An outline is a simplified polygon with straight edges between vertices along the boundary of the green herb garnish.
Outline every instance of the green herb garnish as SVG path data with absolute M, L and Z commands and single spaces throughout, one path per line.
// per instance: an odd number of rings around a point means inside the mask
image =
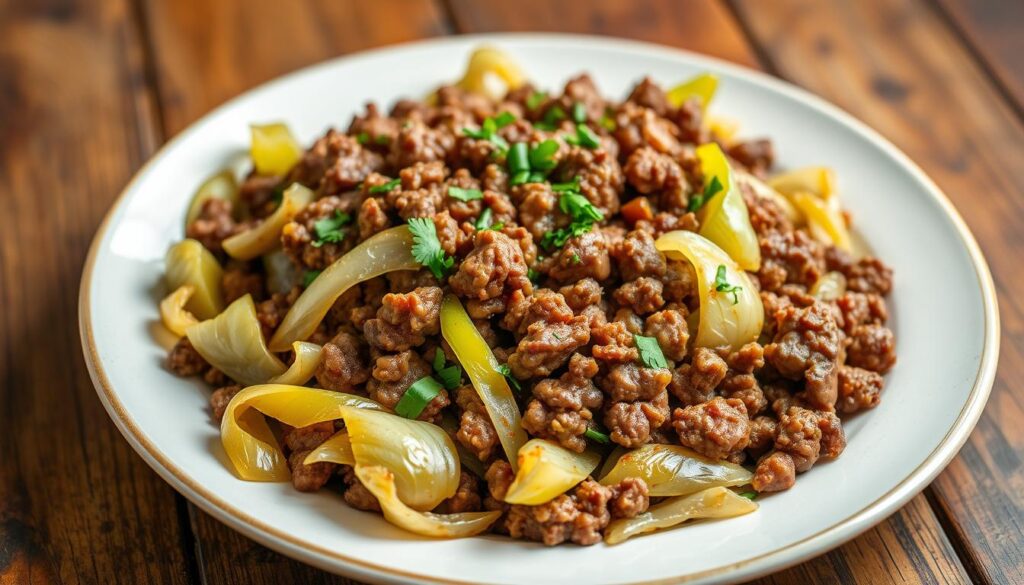
M 539 283 L 540 276 L 541 276 L 539 272 L 533 268 L 529 268 L 527 274 L 529 280 L 535 284 Z
M 345 231 L 342 226 L 346 225 L 352 221 L 352 217 L 348 214 L 336 209 L 333 215 L 322 219 L 315 222 L 313 226 L 314 230 L 314 238 L 312 242 L 313 246 L 319 248 L 325 243 L 337 243 L 342 241 L 345 235 Z
M 401 178 L 395 178 L 383 184 L 377 185 L 369 188 L 369 192 L 372 194 L 388 193 L 393 189 L 401 184 Z
M 426 376 L 414 382 L 402 396 L 395 406 L 394 411 L 398 415 L 408 419 L 417 419 L 426 407 L 442 390 L 442 384 L 430 376 Z
M 507 364 L 500 364 L 497 368 L 498 373 L 502 374 L 507 380 L 510 385 L 518 392 L 522 391 L 521 383 L 513 376 L 509 367 Z
M 559 144 L 554 139 L 548 139 L 532 147 L 525 143 L 516 143 L 511 146 L 508 154 L 507 163 L 510 176 L 510 185 L 516 185 L 531 182 L 543 182 L 549 173 L 558 165 L 554 157 L 559 148 Z
M 554 192 L 575 191 L 579 191 L 580 187 L 580 176 L 575 176 L 571 182 L 555 183 L 551 183 L 551 190 Z
M 581 102 L 574 102 L 572 110 L 572 120 L 578 124 L 584 124 L 587 119 L 587 111 L 585 105 Z
M 581 256 L 580 258 L 579 254 L 574 252 L 571 258 L 573 264 L 578 264 L 582 263 Z
M 592 428 L 587 428 L 584 434 L 585 437 L 597 443 L 602 444 L 610 444 L 610 437 L 605 433 L 599 431 Z
M 617 126 L 615 121 L 613 117 L 606 112 L 599 120 L 599 124 L 605 129 L 611 132 L 616 130 Z
M 593 222 L 603 220 L 603 215 L 601 211 L 589 201 L 586 197 L 579 193 L 574 191 L 565 191 L 561 193 L 559 201 L 559 208 L 565 213 L 572 217 L 574 221 L 589 221 Z
M 724 292 L 733 296 L 733 305 L 738 304 L 738 293 L 743 290 L 741 286 L 731 285 L 726 279 L 726 265 L 719 265 L 717 268 L 715 282 L 715 290 L 719 292 Z
M 487 229 L 491 226 L 492 222 L 492 210 L 488 207 L 482 211 L 480 215 L 477 219 L 474 225 L 475 229 L 479 231 Z
M 445 355 L 441 348 L 437 348 L 434 357 L 432 365 L 437 378 L 441 381 L 445 388 L 449 390 L 454 390 L 460 385 L 462 372 L 461 366 L 454 364 L 445 368 L 446 360 Z
M 758 496 L 757 492 L 751 491 L 746 491 L 748 492 L 744 492 L 737 494 L 741 497 L 751 500 L 755 500 Z
M 432 220 L 428 218 L 409 218 L 408 223 L 409 229 L 413 236 L 413 245 L 411 251 L 413 256 L 420 264 L 429 269 L 437 279 L 441 280 L 454 264 L 454 259 L 446 254 L 438 239 L 435 226 Z
M 542 91 L 535 91 L 527 97 L 525 104 L 529 110 L 534 110 L 542 104 L 547 97 L 547 93 Z
M 360 132 L 356 135 L 356 139 L 359 144 L 366 144 L 370 139 L 369 134 L 365 132 Z
M 497 131 L 501 128 L 515 121 L 515 116 L 509 112 L 505 111 L 494 118 L 488 117 L 482 123 L 480 129 L 463 128 L 463 134 L 470 137 L 491 142 L 500 152 L 506 151 L 509 147 L 508 143 L 502 137 L 497 135 Z
M 668 368 L 668 363 L 656 339 L 652 337 L 647 337 L 634 334 L 634 338 L 635 344 L 638 350 L 641 362 L 648 368 Z
M 713 176 L 710 181 L 705 187 L 702 193 L 691 198 L 687 207 L 688 211 L 693 212 L 697 211 L 704 205 L 714 196 L 723 190 L 723 187 L 717 176 Z
M 390 138 L 385 135 L 379 135 L 375 137 L 374 142 L 379 145 L 388 145 L 390 142 Z
M 563 139 L 570 145 L 582 146 L 589 149 L 593 149 L 600 146 L 600 139 L 586 124 L 577 124 L 576 129 L 576 134 L 563 136 Z
M 449 186 L 448 191 L 449 196 L 455 199 L 466 202 L 474 200 L 478 200 L 483 198 L 483 192 L 479 189 L 467 189 L 454 186 Z
M 317 277 L 321 274 L 322 270 L 306 270 L 303 275 L 303 287 L 308 288 Z

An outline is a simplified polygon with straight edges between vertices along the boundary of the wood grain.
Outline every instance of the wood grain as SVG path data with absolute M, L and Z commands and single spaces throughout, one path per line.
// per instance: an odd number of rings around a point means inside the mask
M 1020 455 L 1024 446 L 1024 399 L 1019 391 L 1024 369 L 1024 279 L 1019 260 L 1024 242 L 1024 124 L 932 8 L 919 1 L 898 3 L 871 0 L 854 3 L 789 0 L 770 4 L 746 0 L 738 3 L 739 12 L 776 72 L 834 101 L 881 132 L 909 154 L 944 189 L 971 226 L 990 263 L 999 292 L 1003 334 L 1000 368 L 990 402 L 968 445 L 931 487 L 942 520 L 953 533 L 953 540 L 974 578 L 991 583 L 1024 583 L 1024 469 Z
M 0 235 L 0 462 L 0 583 L 189 583 L 186 539 L 179 522 L 176 494 L 135 455 L 108 418 L 94 392 L 82 358 L 77 325 L 77 290 L 85 255 L 95 227 L 133 171 L 154 151 L 151 98 L 144 82 L 140 39 L 131 6 L 122 0 L 103 2 L 9 0 L 0 2 L 0 205 L 5 219 Z

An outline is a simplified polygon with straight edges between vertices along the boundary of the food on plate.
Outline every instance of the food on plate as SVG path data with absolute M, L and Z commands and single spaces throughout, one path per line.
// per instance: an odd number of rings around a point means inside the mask
M 740 124 L 712 113 L 718 79 L 705 73 L 666 89 L 645 77 L 620 101 L 608 100 L 586 73 L 570 79 L 559 92 L 536 88 L 508 54 L 488 47 L 474 53 L 464 77 L 421 98 L 399 100 L 387 113 L 372 102 L 342 130 L 331 129 L 305 149 L 283 121 L 251 126 L 251 171 L 243 179 L 223 170 L 201 184 L 186 211 L 185 238 L 169 250 L 160 319 L 180 340 L 167 357 L 171 372 L 202 377 L 213 389 L 210 401 L 228 463 L 240 481 L 290 481 L 299 491 L 336 490 L 351 507 L 381 514 L 392 524 L 419 535 L 450 538 L 491 532 L 544 543 L 609 544 L 692 520 L 740 516 L 757 510 L 760 495 L 788 490 L 818 461 L 838 458 L 846 445 L 842 417 L 878 406 L 886 374 L 897 358 L 885 300 L 893 285 L 891 269 L 855 246 L 834 170 L 820 166 L 778 172 L 768 139 L 743 139 Z

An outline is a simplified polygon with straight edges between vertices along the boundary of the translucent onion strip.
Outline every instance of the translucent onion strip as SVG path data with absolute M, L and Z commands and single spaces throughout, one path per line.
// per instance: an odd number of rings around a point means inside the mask
M 346 408 L 382 409 L 378 403 L 360 396 L 307 387 L 276 384 L 265 384 L 246 388 L 233 397 L 227 407 L 221 423 L 221 436 L 222 444 L 236 474 L 242 479 L 252 481 L 287 481 L 290 477 L 286 460 L 264 416 L 268 416 L 294 427 L 301 427 L 325 421 L 341 419 Z
M 187 330 L 187 335 L 193 346 L 207 362 L 234 380 L 244 385 L 260 384 L 281 375 L 288 369 L 278 358 L 267 350 L 251 296 L 247 295 L 233 302 L 221 315 L 192 326 Z
M 695 345 L 702 347 L 713 347 L 728 346 L 735 350 L 748 342 L 756 340 L 762 329 L 764 314 L 758 290 L 750 281 L 749 276 L 720 248 L 700 235 L 686 231 L 674 231 L 662 235 L 656 242 L 657 249 L 668 256 L 687 259 L 693 265 L 699 287 L 700 312 Z M 717 291 L 716 278 L 719 265 L 725 267 L 725 280 L 729 285 L 740 288 L 734 293 Z
M 285 123 L 270 123 L 268 124 L 251 126 L 251 148 L 250 152 L 257 174 L 271 176 L 283 175 L 290 170 L 302 155 L 302 149 Z
M 272 215 L 254 227 L 226 239 L 223 243 L 224 250 L 232 257 L 243 260 L 250 260 L 267 253 L 280 245 L 280 235 L 283 228 L 297 213 L 314 200 L 315 194 L 303 185 L 294 183 L 284 191 L 281 203 Z
M 828 202 L 808 193 L 798 192 L 791 197 L 794 204 L 806 217 L 808 230 L 815 238 L 824 243 L 833 245 L 847 252 L 853 252 L 851 239 L 842 213 L 838 207 L 830 206 Z
M 293 347 L 295 359 L 285 372 L 268 380 L 269 383 L 293 385 L 303 385 L 312 378 L 320 362 L 322 346 L 307 342 L 294 342 Z
M 838 192 L 836 186 L 836 179 L 834 171 L 827 167 L 807 167 L 772 176 L 768 181 L 768 185 L 775 190 L 786 196 L 791 196 L 801 192 L 809 193 L 827 202 L 832 206 L 838 207 Z
M 234 172 L 230 170 L 225 170 L 214 175 L 202 183 L 193 196 L 186 214 L 185 224 L 186 228 L 198 217 L 205 202 L 211 199 L 222 199 L 232 203 L 232 212 L 237 216 L 239 209 L 238 187 Z
M 437 514 L 417 511 L 405 505 L 398 496 L 394 475 L 384 467 L 357 465 L 355 469 L 356 475 L 362 483 L 378 500 L 386 520 L 392 524 L 413 533 L 428 537 L 451 538 L 474 536 L 487 530 L 501 515 L 501 511 L 459 513 L 455 514 Z
M 706 110 L 716 92 L 718 84 L 718 77 L 710 73 L 703 73 L 692 78 L 672 88 L 666 92 L 666 97 L 669 103 L 674 107 L 679 107 L 688 100 L 694 97 L 699 98 L 702 110 Z
M 518 454 L 518 470 L 513 482 L 508 489 L 505 501 L 512 504 L 537 505 L 545 503 L 566 492 L 588 476 L 597 466 L 601 458 L 599 453 L 589 450 L 579 453 L 564 448 L 552 442 L 541 439 L 532 439 L 521 447 Z
M 493 76 L 505 84 L 505 91 L 511 91 L 521 86 L 525 81 L 525 75 L 519 65 L 506 53 L 496 48 L 484 46 L 475 50 L 471 55 L 463 78 L 455 84 L 466 91 L 483 93 L 496 100 L 504 95 L 493 90 L 487 81 Z
M 306 339 L 316 328 L 340 295 L 354 285 L 385 273 L 400 270 L 412 270 L 420 268 L 420 264 L 411 255 L 412 237 L 407 226 L 399 226 L 379 233 L 364 241 L 329 266 L 303 292 L 288 312 L 269 343 L 272 351 L 286 351 L 292 342 Z
M 835 301 L 845 294 L 847 289 L 847 281 L 845 277 L 842 273 L 835 271 L 830 271 L 820 277 L 810 289 L 809 294 L 817 299 L 828 302 Z
M 224 308 L 222 288 L 222 269 L 216 257 L 199 242 L 192 239 L 187 239 L 174 245 L 169 249 L 166 257 L 165 280 L 169 290 L 176 290 L 185 285 L 194 286 L 194 293 L 186 304 L 185 308 L 199 319 L 209 319 L 220 313 Z
M 519 407 L 506 379 L 499 371 L 500 365 L 468 315 L 457 297 L 449 293 L 443 300 L 441 311 L 441 323 L 442 335 L 452 349 L 480 397 L 497 432 L 504 451 L 512 467 L 516 470 L 519 450 L 527 441 L 527 435 L 522 427 Z
M 347 431 L 340 431 L 321 444 L 315 449 L 309 453 L 302 463 L 308 465 L 321 462 L 327 462 L 348 465 L 355 465 L 355 458 Z
M 752 473 L 739 465 L 726 462 L 708 459 L 685 447 L 677 445 L 648 444 L 623 455 L 609 472 L 599 482 L 605 485 L 614 485 L 629 477 L 639 477 L 647 483 L 651 496 L 674 496 L 687 495 L 712 487 L 724 487 L 750 484 Z
M 161 301 L 160 306 L 161 321 L 168 330 L 180 337 L 184 336 L 188 327 L 199 322 L 194 316 L 184 308 L 195 291 L 195 287 L 191 285 L 183 285 L 171 293 Z
M 633 518 L 611 521 L 605 532 L 605 542 L 610 545 L 620 543 L 631 537 L 674 526 L 692 519 L 721 518 L 740 516 L 752 512 L 758 508 L 758 504 L 723 487 L 713 487 L 691 495 L 672 498 L 652 507 L 648 511 Z
M 359 466 L 382 466 L 394 475 L 398 497 L 409 507 L 422 511 L 430 510 L 456 493 L 460 476 L 460 464 L 453 441 L 440 427 L 426 422 L 408 419 L 385 412 L 354 409 L 349 409 L 343 414 L 355 460 Z
M 695 149 L 704 175 L 705 190 L 713 179 L 717 179 L 721 187 L 721 191 L 706 201 L 699 213 L 701 224 L 699 233 L 716 244 L 732 257 L 745 270 L 756 271 L 760 266 L 761 260 L 760 247 L 757 236 L 752 227 L 746 205 L 727 159 L 717 143 L 707 143 Z

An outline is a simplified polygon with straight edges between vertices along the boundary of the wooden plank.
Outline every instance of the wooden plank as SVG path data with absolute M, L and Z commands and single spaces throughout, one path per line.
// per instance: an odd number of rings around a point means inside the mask
M 136 456 L 108 418 L 94 392 L 82 356 L 77 328 L 77 291 L 86 252 L 95 229 L 115 196 L 154 148 L 151 98 L 144 85 L 141 44 L 133 11 L 126 1 L 91 2 L 72 0 L 6 0 L 0 2 L 0 198 L 5 220 L 0 236 L 0 430 L 0 583 L 188 583 L 190 568 L 178 517 L 177 495 Z
M 166 138 L 173 135 L 218 104 L 258 84 L 301 67 L 342 54 L 447 33 L 448 25 L 440 6 L 431 0 L 396 0 L 392 2 L 363 2 L 359 0 L 306 0 L 286 2 L 271 0 L 240 0 L 209 2 L 202 0 L 143 0 L 145 19 L 152 44 L 153 68 Z M 288 559 L 245 538 L 190 505 L 189 514 L 205 583 L 290 583 L 355 583 Z
M 1024 440 L 1024 402 L 1019 391 L 1024 369 L 1024 301 L 1019 293 L 1024 283 L 1019 260 L 1024 241 L 1024 125 L 962 45 L 931 9 L 920 1 L 894 2 L 871 0 L 856 3 L 789 0 L 770 4 L 744 0 L 738 2 L 739 14 L 778 73 L 838 103 L 894 141 L 931 175 L 956 204 L 987 254 L 1001 296 L 1002 350 L 1000 367 L 990 403 L 967 446 L 932 486 L 943 523 L 955 533 L 954 543 L 975 578 L 994 583 L 1024 583 L 1024 470 L 1020 455 Z
M 1015 105 L 1019 114 L 1024 115 L 1024 58 L 1024 9 L 1024 3 L 1017 0 L 933 0 L 954 29 L 968 44 L 979 60 L 982 67 L 987 69 Z

